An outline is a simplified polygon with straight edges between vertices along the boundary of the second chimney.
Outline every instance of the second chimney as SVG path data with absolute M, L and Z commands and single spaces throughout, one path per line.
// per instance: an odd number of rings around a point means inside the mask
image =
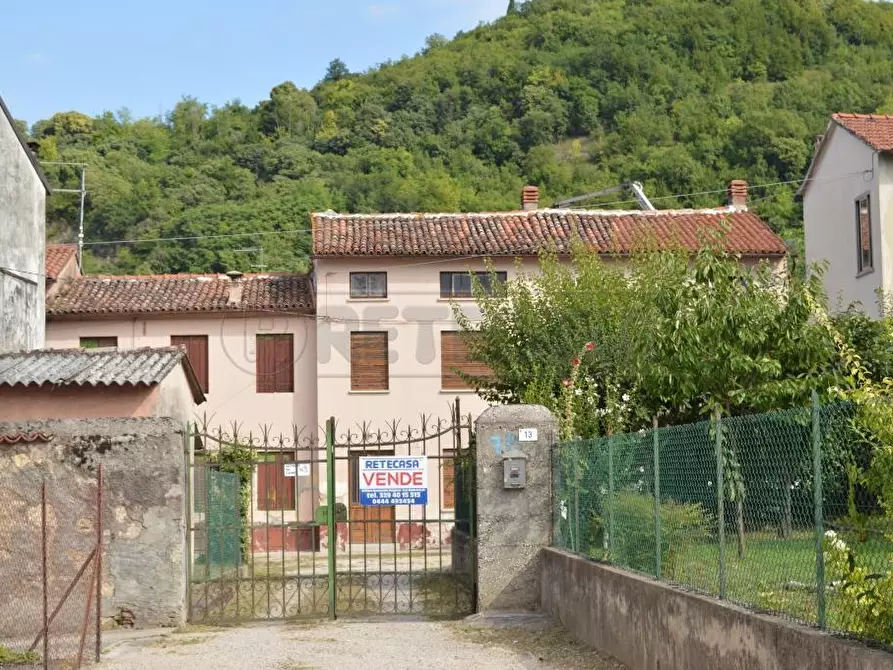
M 747 191 L 748 185 L 746 181 L 742 180 L 732 180 L 729 185 L 728 190 L 728 204 L 732 207 L 738 209 L 743 209 L 747 207 Z
M 531 211 L 539 208 L 539 189 L 535 186 L 525 186 L 522 190 L 522 211 Z

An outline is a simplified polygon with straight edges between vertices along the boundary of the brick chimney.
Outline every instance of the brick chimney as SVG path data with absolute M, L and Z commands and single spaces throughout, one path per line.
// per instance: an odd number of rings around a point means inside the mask
M 524 187 L 522 190 L 521 202 L 523 211 L 531 211 L 539 208 L 539 191 L 538 187 L 529 185 Z
M 732 180 L 729 185 L 728 190 L 728 203 L 731 207 L 745 209 L 747 206 L 747 182 L 743 180 Z
M 236 270 L 231 270 L 225 274 L 231 281 L 228 294 L 228 303 L 231 305 L 239 305 L 241 302 L 243 291 L 243 285 L 241 281 L 243 277 L 243 273 Z

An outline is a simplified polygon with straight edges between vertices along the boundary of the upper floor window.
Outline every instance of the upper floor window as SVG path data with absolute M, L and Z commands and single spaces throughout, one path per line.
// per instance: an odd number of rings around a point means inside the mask
M 507 279 L 507 272 L 492 273 L 488 272 L 440 272 L 440 298 L 468 298 L 473 297 L 472 287 L 473 283 L 472 278 L 472 273 L 487 294 L 491 294 L 493 289 L 492 280 L 494 275 L 498 283 L 504 283 Z
M 79 343 L 81 348 L 87 349 L 106 348 L 117 348 L 118 345 L 116 336 L 99 336 L 97 337 L 81 337 Z
M 350 333 L 350 361 L 351 391 L 389 391 L 389 367 L 388 332 L 368 332 L 364 331 Z
M 872 231 L 870 195 L 866 194 L 855 201 L 856 214 L 858 249 L 858 271 L 860 274 L 868 271 L 873 270 L 873 254 Z
M 294 391 L 294 346 L 292 334 L 277 334 L 273 335 L 256 335 L 256 393 L 290 393 Z
M 197 335 L 177 336 L 171 335 L 171 346 L 180 347 L 184 349 L 201 387 L 205 394 L 209 392 L 208 340 L 208 335 Z
M 387 298 L 387 272 L 352 272 L 350 275 L 350 298 Z

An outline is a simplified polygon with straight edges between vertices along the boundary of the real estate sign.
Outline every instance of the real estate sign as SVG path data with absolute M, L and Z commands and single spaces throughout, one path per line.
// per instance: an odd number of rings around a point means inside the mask
M 359 482 L 360 504 L 364 506 L 424 505 L 428 503 L 427 473 L 427 458 L 423 456 L 388 456 L 384 457 L 359 457 Z

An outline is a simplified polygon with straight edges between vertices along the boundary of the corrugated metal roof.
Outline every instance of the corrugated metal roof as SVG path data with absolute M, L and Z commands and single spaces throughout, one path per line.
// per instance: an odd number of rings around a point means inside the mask
M 184 351 L 179 348 L 165 347 L 125 350 L 107 349 L 87 350 L 81 349 L 37 350 L 0 355 L 0 386 L 84 385 L 93 386 L 154 385 L 163 381 L 175 366 L 183 364 L 197 403 L 203 402 L 204 398 Z

